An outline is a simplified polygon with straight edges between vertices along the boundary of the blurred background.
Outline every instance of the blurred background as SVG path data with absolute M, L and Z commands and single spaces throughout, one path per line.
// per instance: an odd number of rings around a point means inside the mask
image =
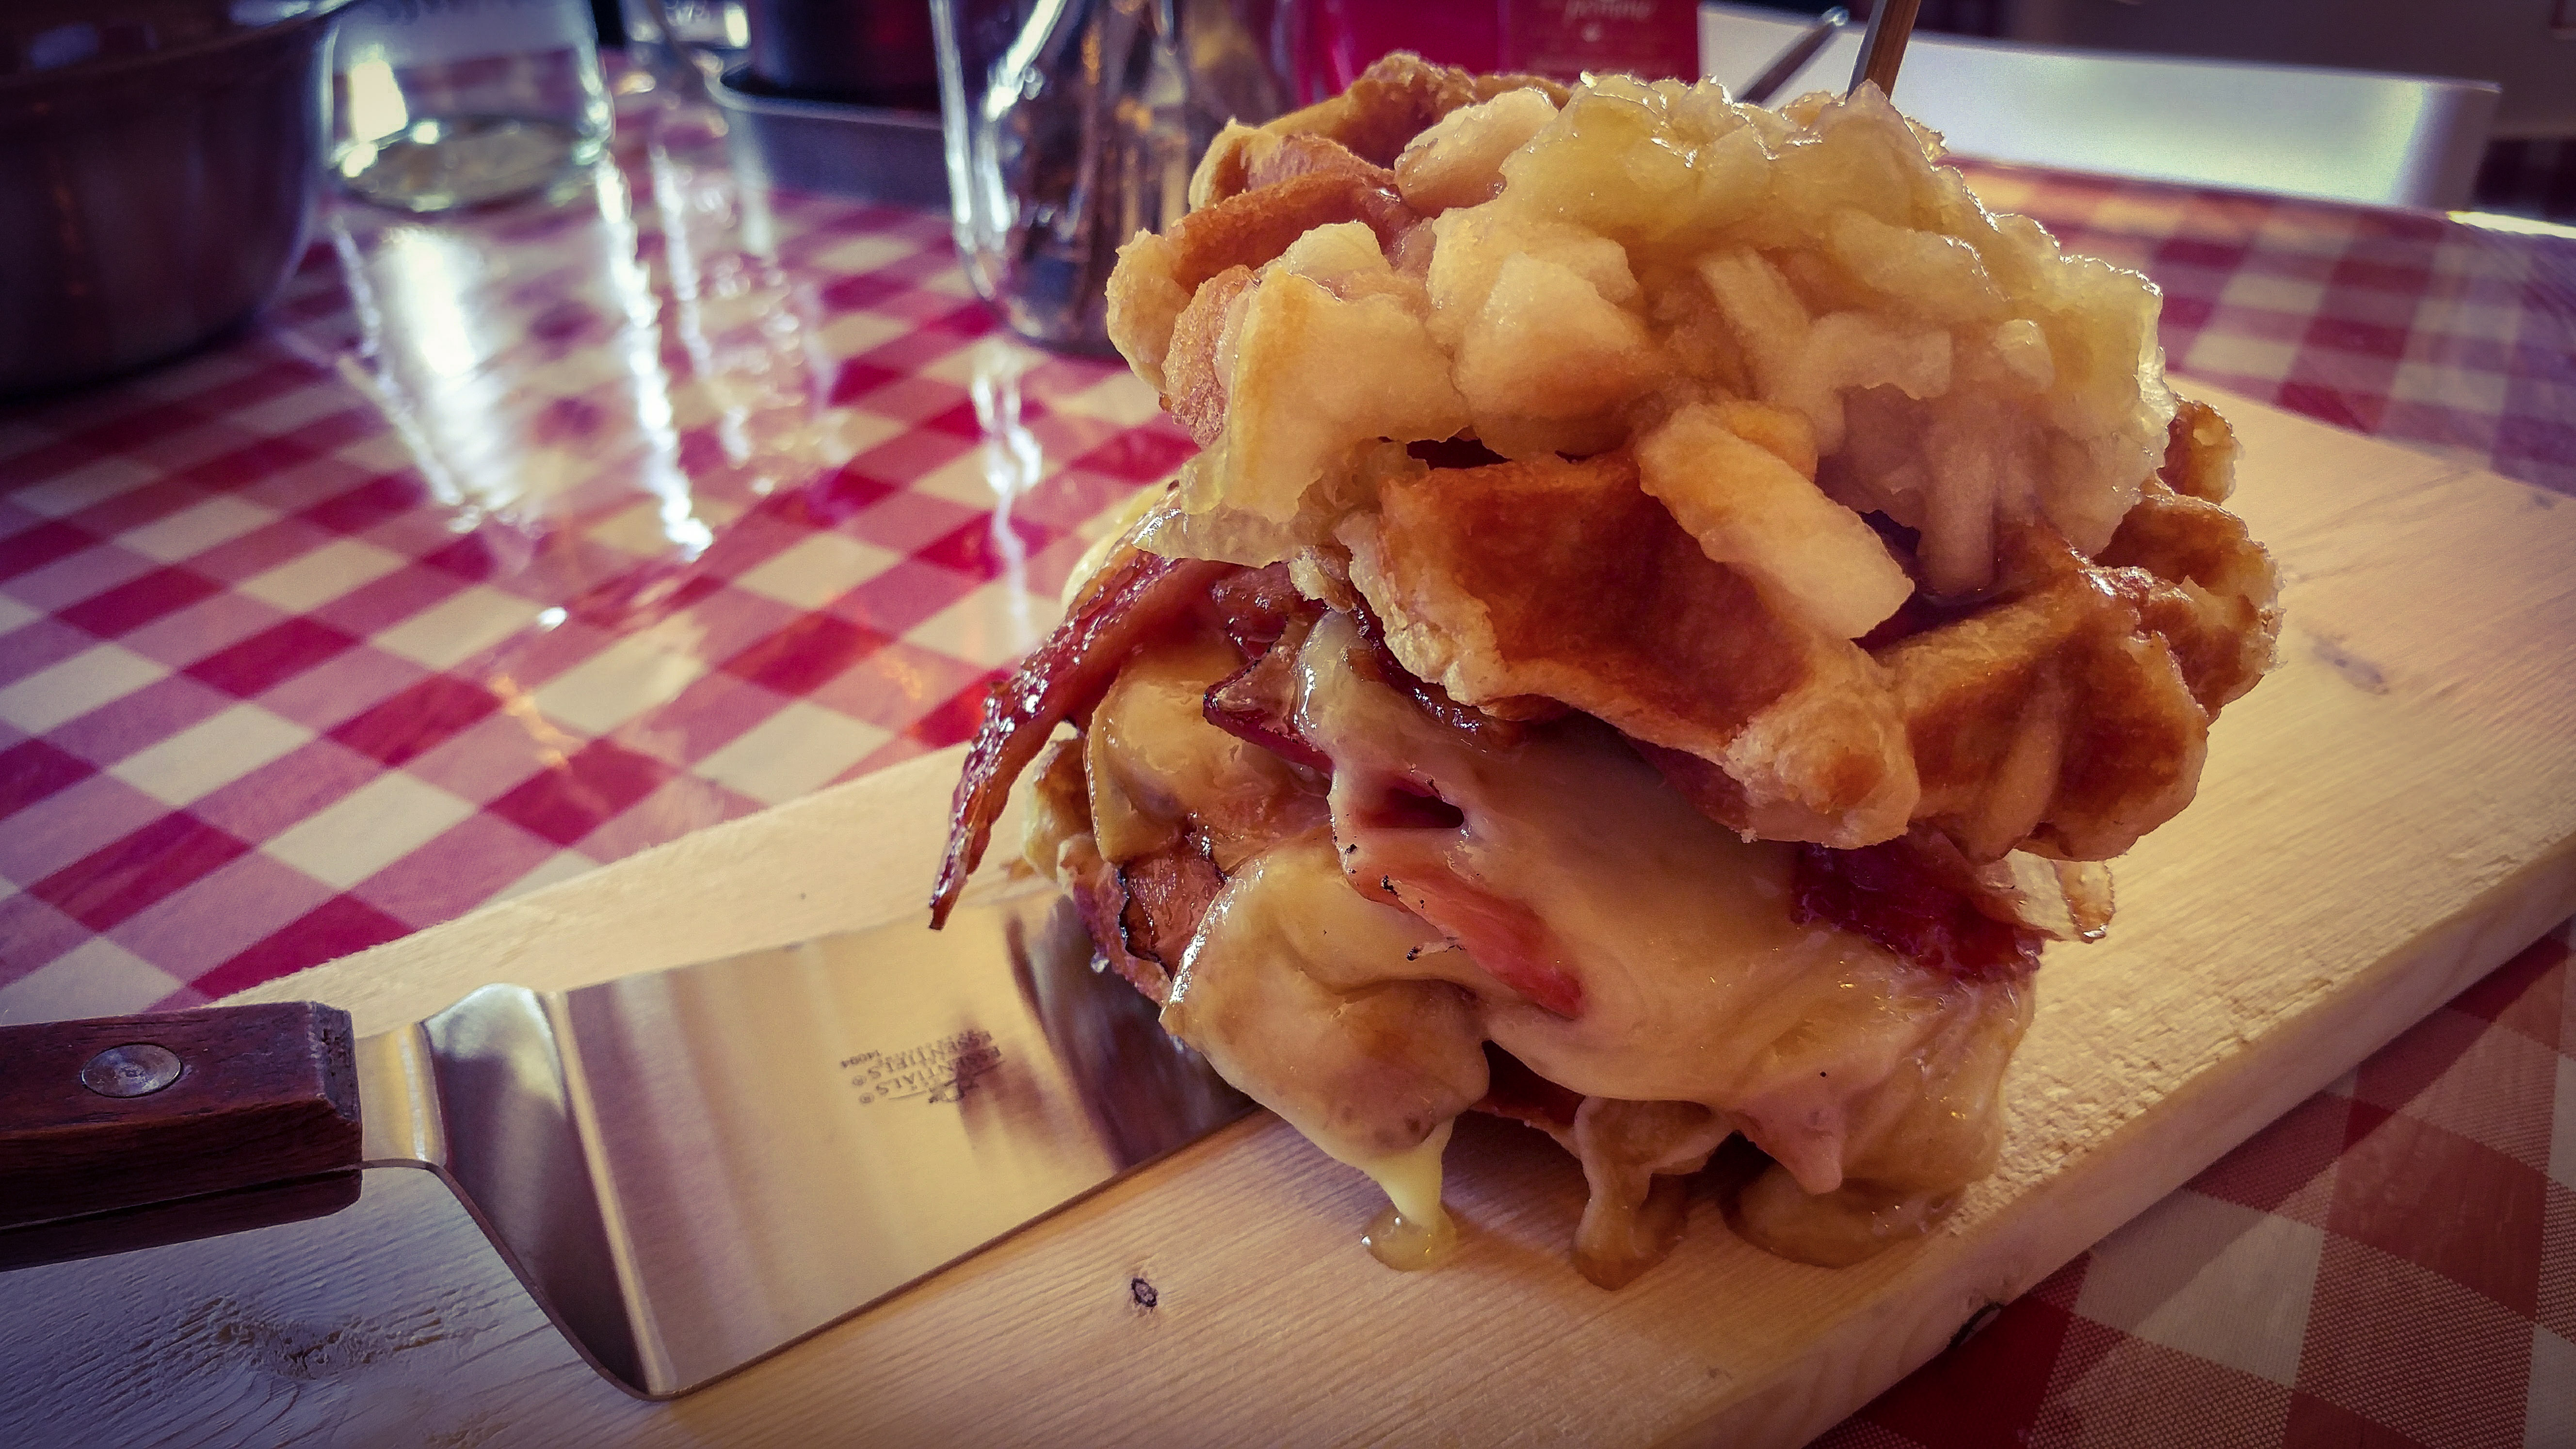
M 1917 25 L 1926 30 L 2052 46 L 2339 68 L 2498 82 L 2503 89 L 2472 196 L 2482 210 L 2576 219 L 2576 39 L 2576 0 L 2469 0 L 2432 4 L 2414 0 L 2024 0 L 1924 0 Z M 1821 12 L 1824 4 L 1778 3 L 1769 8 Z
M 1922 32 L 2054 47 L 2332 68 L 2498 82 L 2503 90 L 2477 169 L 2472 204 L 2481 210 L 2576 221 L 2576 0 L 2469 0 L 2437 5 L 2415 0 L 1949 0 L 1922 0 L 1916 27 Z M 1582 17 L 1578 0 L 1419 0 L 1398 7 L 1375 0 L 1311 0 L 1303 6 L 1262 3 L 1249 7 L 1273 22 L 1273 42 L 1294 49 L 1302 100 L 1331 94 L 1381 50 L 1403 44 L 1450 63 L 1540 68 L 1525 39 L 1533 24 Z M 747 6 L 795 10 L 794 0 L 591 0 L 603 44 L 621 45 L 664 4 L 682 31 L 738 47 L 748 44 Z M 921 0 L 806 0 L 805 9 L 838 9 L 891 38 L 910 34 L 898 12 L 921 11 Z M 1691 46 L 1690 0 L 1638 0 L 1619 9 L 1654 16 L 1678 46 Z M 1742 6 L 1792 17 L 1822 15 L 1833 0 L 1745 0 Z M 1295 10 L 1300 36 L 1282 36 L 1286 10 Z M 1867 19 L 1869 0 L 1849 6 L 1855 23 Z

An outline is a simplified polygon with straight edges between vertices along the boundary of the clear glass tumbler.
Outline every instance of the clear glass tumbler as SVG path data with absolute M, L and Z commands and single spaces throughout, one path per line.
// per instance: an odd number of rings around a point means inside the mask
M 649 72 L 657 83 L 686 96 L 702 95 L 705 80 L 692 56 L 695 51 L 716 56 L 719 71 L 737 57 L 749 42 L 744 0 L 618 0 L 628 58 Z
M 1162 229 L 1185 212 L 1188 180 L 1202 151 L 1229 117 L 1256 124 L 1283 111 L 1287 89 L 1271 20 L 1286 5 L 1255 0 L 932 0 L 950 192 L 957 244 L 970 282 L 1013 332 L 1049 347 L 1105 351 L 1105 284 L 1118 247 L 1140 229 Z
M 544 189 L 587 168 L 600 155 L 610 134 L 611 111 L 600 68 L 591 13 L 584 0 L 364 0 L 345 14 L 335 44 L 332 170 L 345 188 L 371 201 L 416 212 L 433 212 L 509 198 Z

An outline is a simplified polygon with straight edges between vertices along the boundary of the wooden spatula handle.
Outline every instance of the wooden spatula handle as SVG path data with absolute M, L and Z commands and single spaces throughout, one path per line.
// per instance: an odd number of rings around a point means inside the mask
M 348 1013 L 316 1003 L 283 1003 L 0 1028 L 0 1229 L 357 1168 L 361 1160 L 362 1131 Z

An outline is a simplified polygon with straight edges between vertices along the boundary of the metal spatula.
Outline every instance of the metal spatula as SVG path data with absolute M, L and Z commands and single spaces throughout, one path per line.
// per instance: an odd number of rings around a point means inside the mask
M 306 1002 L 0 1028 L 0 1261 L 5 1268 L 317 1215 L 356 1200 L 356 1167 L 425 1166 L 448 1180 L 538 1301 L 601 1372 L 645 1398 L 677 1396 L 776 1351 L 1244 1113 L 1251 1104 L 1157 1026 L 1152 1007 L 1121 981 L 1091 970 L 1089 938 L 1050 892 L 1029 892 L 960 910 L 940 934 L 909 922 L 558 993 L 487 986 L 426 1020 L 353 1042 L 346 1013 Z

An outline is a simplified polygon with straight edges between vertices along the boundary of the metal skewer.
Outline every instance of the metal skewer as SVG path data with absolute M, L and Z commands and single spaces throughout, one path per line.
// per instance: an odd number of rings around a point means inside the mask
M 1745 87 L 1737 99 L 1743 103 L 1756 105 L 1767 104 L 1850 19 L 1848 9 L 1836 5 L 1822 14 Z
M 1882 92 L 1892 96 L 1897 74 L 1919 8 L 1920 0 L 1878 0 L 1872 10 L 1849 88 L 1856 90 L 1864 81 L 1877 83 Z

